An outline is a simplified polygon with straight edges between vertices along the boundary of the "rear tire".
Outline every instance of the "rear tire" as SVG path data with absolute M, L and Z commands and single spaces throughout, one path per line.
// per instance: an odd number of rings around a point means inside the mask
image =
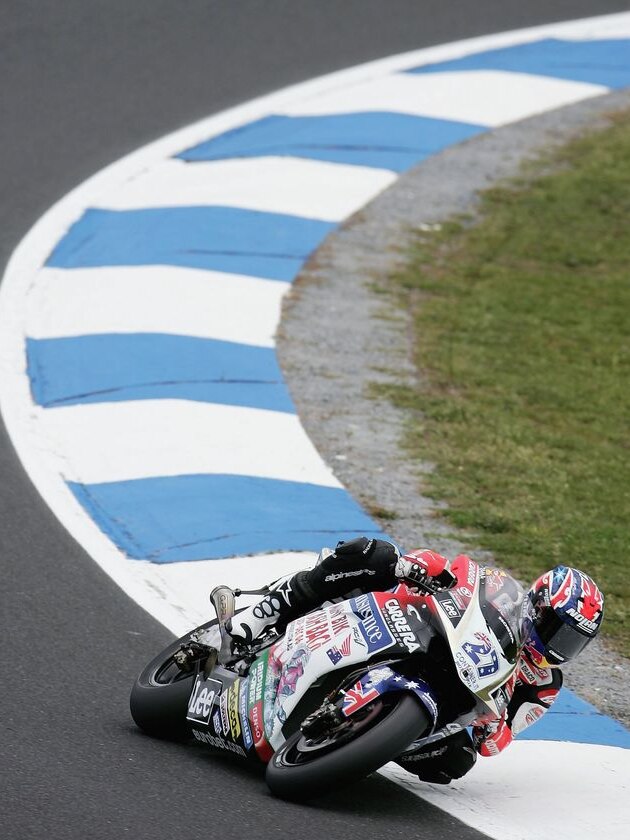
M 278 750 L 267 765 L 266 780 L 271 792 L 278 797 L 290 800 L 304 800 L 324 794 L 366 776 L 397 756 L 407 747 L 431 728 L 432 723 L 426 710 L 414 696 L 409 694 L 395 695 L 395 701 L 370 728 L 359 733 L 356 738 L 320 755 L 313 755 L 313 751 L 300 749 L 300 744 L 307 745 L 301 730 L 293 734 Z
M 190 633 L 175 641 L 154 658 L 143 670 L 135 682 L 130 695 L 130 710 L 134 721 L 144 732 L 155 737 L 172 740 L 182 740 L 191 737 L 191 730 L 186 718 L 188 704 L 194 681 L 194 672 L 187 674 L 180 671 L 173 660 L 173 656 L 190 637 Z M 204 629 L 217 623 L 216 619 L 201 625 Z

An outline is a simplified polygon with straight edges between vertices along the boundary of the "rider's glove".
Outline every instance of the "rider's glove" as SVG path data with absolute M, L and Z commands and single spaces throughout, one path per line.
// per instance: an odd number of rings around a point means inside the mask
M 397 578 L 409 586 L 423 592 L 434 593 L 452 587 L 456 581 L 455 575 L 450 571 L 448 560 L 438 553 L 428 549 L 417 549 L 399 557 L 396 563 L 394 573 Z
M 506 721 L 506 712 L 501 718 L 484 725 L 473 727 L 473 743 L 476 750 L 480 755 L 487 757 L 497 755 L 511 743 L 514 737 L 510 726 Z

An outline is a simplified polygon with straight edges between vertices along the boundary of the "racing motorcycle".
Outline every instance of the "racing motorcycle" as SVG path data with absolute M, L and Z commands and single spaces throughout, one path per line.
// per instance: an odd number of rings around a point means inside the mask
M 273 794 L 296 801 L 315 797 L 366 776 L 397 756 L 446 733 L 499 718 L 508 704 L 520 648 L 519 617 L 523 594 L 519 585 L 503 571 L 486 569 L 463 555 L 451 565 L 457 580 L 450 589 L 428 593 L 400 585 L 390 591 L 367 593 L 321 607 L 287 624 L 282 633 L 274 630 L 235 652 L 224 624 L 234 613 L 238 591 L 218 586 L 210 596 L 218 617 L 173 643 L 145 667 L 132 688 L 130 703 L 133 720 L 148 734 L 164 738 L 190 739 L 266 766 L 266 781 Z

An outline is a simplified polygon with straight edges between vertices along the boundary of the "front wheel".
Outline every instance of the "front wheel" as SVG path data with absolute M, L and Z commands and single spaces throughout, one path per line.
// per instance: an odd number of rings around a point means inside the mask
M 432 724 L 427 712 L 417 699 L 408 693 L 382 696 L 365 708 L 360 715 L 356 713 L 348 719 L 350 725 L 338 733 L 311 741 L 299 729 L 276 752 L 267 766 L 266 781 L 272 793 L 284 799 L 303 800 L 318 796 L 364 777 L 399 755 L 411 743 L 430 730 Z
M 185 673 L 180 670 L 173 657 L 183 644 L 190 639 L 190 633 L 173 642 L 147 665 L 136 680 L 131 692 L 130 701 L 130 711 L 135 722 L 143 731 L 152 736 L 166 739 L 179 740 L 190 737 L 191 733 L 186 717 L 187 708 L 195 677 L 194 672 Z M 216 619 L 201 626 L 205 629 L 217 623 Z

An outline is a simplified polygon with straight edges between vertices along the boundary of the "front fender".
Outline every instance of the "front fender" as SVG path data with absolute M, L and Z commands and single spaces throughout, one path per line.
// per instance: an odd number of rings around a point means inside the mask
M 349 688 L 341 692 L 343 696 L 342 711 L 345 717 L 349 717 L 364 706 L 386 693 L 403 691 L 413 693 L 418 699 L 427 711 L 432 722 L 431 733 L 435 727 L 438 715 L 438 706 L 436 697 L 430 686 L 424 680 L 417 678 L 411 680 L 399 674 L 389 666 L 377 666 L 370 669 Z

